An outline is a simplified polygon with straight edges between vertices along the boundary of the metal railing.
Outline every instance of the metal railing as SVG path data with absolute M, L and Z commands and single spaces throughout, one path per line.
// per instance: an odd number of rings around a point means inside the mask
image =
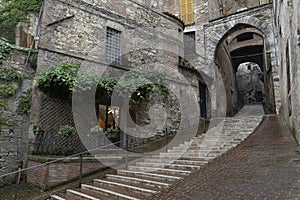
M 117 142 L 109 144 L 108 144 L 94 149 L 79 153 L 69 156 L 61 158 L 57 158 L 57 159 L 40 164 L 39 164 L 29 167 L 22 169 L 23 162 L 21 161 L 18 162 L 18 170 L 16 171 L 1 175 L 0 176 L 0 180 L 9 177 L 14 176 L 16 177 L 14 193 L 13 197 L 11 198 L 11 193 L 9 197 L 5 197 L 5 194 L 0 194 L 0 199 L 5 198 L 3 199 L 7 199 L 7 198 L 17 200 L 18 198 L 19 191 L 20 187 L 21 175 L 27 172 L 32 172 L 32 174 L 34 170 L 40 170 L 41 168 L 49 166 L 49 165 L 63 161 L 69 160 L 72 158 L 79 157 L 79 172 L 78 177 L 79 187 L 81 187 L 82 180 L 83 178 L 84 155 L 86 155 L 99 150 L 109 150 L 110 147 L 114 147 L 120 144 L 122 142 Z M 128 165 L 128 155 L 126 152 L 125 156 L 126 168 Z M 126 144 L 126 148 L 128 148 L 128 144 Z M 2 193 L 6 192 L 2 190 Z
M 121 163 L 118 163 L 118 166 L 124 167 L 127 169 L 131 154 L 129 155 L 128 151 L 130 151 L 128 143 L 129 143 L 128 139 L 127 134 L 124 134 L 125 140 L 123 141 L 122 140 L 117 142 L 108 144 L 109 142 L 107 138 L 103 138 L 102 142 L 101 142 L 103 146 L 92 149 L 79 153 L 73 155 L 55 159 L 50 161 L 45 162 L 41 164 L 36 164 L 23 169 L 20 161 L 18 165 L 18 170 L 7 174 L 0 175 L 0 180 L 7 177 L 15 176 L 15 188 L 11 187 L 11 190 L 14 190 L 13 195 L 11 194 L 10 198 L 3 198 L 6 199 L 12 199 L 17 200 L 19 195 L 21 200 L 29 198 L 26 195 L 25 191 L 22 197 L 20 194 L 20 182 L 22 175 L 28 173 L 35 174 L 39 174 L 41 169 L 48 167 L 52 164 L 61 162 L 70 161 L 73 157 L 74 162 L 77 162 L 77 166 L 76 171 L 78 170 L 78 176 L 76 175 L 77 178 L 70 180 L 65 181 L 68 182 L 72 182 L 76 181 L 75 185 L 78 180 L 78 187 L 80 188 L 83 180 L 83 176 L 86 175 L 84 168 L 84 155 L 91 155 L 94 151 L 95 155 L 105 155 L 105 157 L 112 152 L 120 159 Z M 197 130 L 198 126 L 194 125 L 180 130 L 179 132 L 175 132 L 166 127 L 163 132 L 164 136 L 163 140 L 164 147 L 159 152 L 166 152 L 170 149 L 185 141 L 192 139 L 193 135 L 190 133 Z M 175 136 L 177 137 L 177 142 L 172 141 Z M 1 189 L 0 187 L 0 199 L 2 199 Z M 79 161 L 75 159 L 76 157 Z M 125 145 L 124 141 L 126 141 Z M 61 174 L 62 176 L 65 174 Z

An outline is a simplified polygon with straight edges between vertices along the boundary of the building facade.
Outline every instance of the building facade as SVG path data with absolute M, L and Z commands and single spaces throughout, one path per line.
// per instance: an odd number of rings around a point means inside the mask
M 299 10 L 300 2 L 298 1 L 273 1 L 274 10 L 275 32 L 277 33 L 276 38 L 277 47 L 278 51 L 277 56 L 278 60 L 278 64 L 280 68 L 281 103 L 281 112 L 285 120 L 287 121 L 296 137 L 300 140 L 300 112 L 299 114 L 300 98 L 299 94 L 300 88 L 299 84 L 300 76 L 299 66 L 300 60 L 299 61 L 300 29 L 300 14 Z
M 43 71 L 51 69 L 63 62 L 80 64 L 83 72 L 93 75 L 106 76 L 113 76 L 121 79 L 127 73 L 133 70 L 138 70 L 143 73 L 158 71 L 165 74 L 171 96 L 168 106 L 163 102 L 155 102 L 151 105 L 141 105 L 128 115 L 126 120 L 132 135 L 129 138 L 131 147 L 153 140 L 156 135 L 167 127 L 171 132 L 175 132 L 182 128 L 188 128 L 191 124 L 198 123 L 200 112 L 198 107 L 199 89 L 199 83 L 204 81 L 200 73 L 193 73 L 188 65 L 184 66 L 180 64 L 183 52 L 183 37 L 184 25 L 182 21 L 169 13 L 163 12 L 163 1 L 137 1 L 129 0 L 120 2 L 115 0 L 103 1 L 80 0 L 76 1 L 62 0 L 45 1 L 38 46 L 39 50 L 38 61 L 38 77 Z M 52 134 L 56 132 L 59 126 L 65 123 L 75 125 L 74 112 L 74 101 L 73 107 L 49 98 L 35 87 L 33 97 L 33 104 L 31 118 L 31 133 L 30 138 L 34 140 L 33 129 L 34 124 L 42 124 L 45 128 L 45 134 Z M 89 125 L 82 125 L 85 132 L 89 131 L 92 124 L 103 123 L 103 119 L 95 119 L 93 111 L 90 116 L 85 117 L 92 120 Z M 85 101 L 86 110 L 90 109 L 95 111 L 95 99 L 91 98 Z M 97 113 L 97 117 L 101 116 L 101 112 L 105 110 L 105 104 L 99 100 L 100 104 Z M 122 111 L 112 111 L 119 106 L 111 102 L 110 108 L 112 112 L 119 113 Z M 202 93 L 207 94 L 206 87 Z M 164 106 L 168 107 L 163 113 Z M 192 104 L 191 108 L 185 108 Z

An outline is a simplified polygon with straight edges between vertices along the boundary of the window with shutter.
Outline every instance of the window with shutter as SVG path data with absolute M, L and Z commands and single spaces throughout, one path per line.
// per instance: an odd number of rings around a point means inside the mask
M 181 18 L 185 23 L 186 24 L 190 24 L 194 23 L 194 11 L 193 0 L 180 0 L 180 10 Z

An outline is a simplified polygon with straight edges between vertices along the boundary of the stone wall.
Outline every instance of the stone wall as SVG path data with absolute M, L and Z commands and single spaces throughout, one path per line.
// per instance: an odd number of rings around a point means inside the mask
M 247 41 L 249 45 L 263 45 L 262 41 L 259 35 L 264 35 L 265 45 L 266 45 L 265 54 L 265 63 L 261 62 L 261 66 L 267 66 L 273 70 L 265 74 L 266 82 L 266 91 L 268 104 L 266 110 L 269 114 L 275 112 L 275 102 L 280 102 L 280 96 L 278 92 L 274 94 L 272 77 L 277 77 L 279 73 L 276 59 L 275 36 L 273 30 L 273 23 L 272 6 L 268 0 L 256 1 L 220 1 L 214 0 L 210 1 L 204 0 L 194 0 L 194 6 L 195 24 L 191 24 L 185 27 L 185 32 L 196 31 L 196 55 L 192 57 L 187 58 L 198 71 L 204 73 L 209 77 L 215 81 L 210 85 L 212 109 L 212 114 L 214 117 L 217 110 L 227 109 L 223 102 L 227 102 L 228 112 L 232 114 L 239 107 L 237 99 L 235 81 L 233 77 L 235 72 L 231 73 L 232 76 L 227 76 L 223 74 L 230 73 L 231 69 L 223 69 L 216 65 L 216 61 L 220 65 L 224 60 L 224 64 L 237 65 L 225 59 L 226 54 L 218 55 L 219 52 L 217 48 L 229 34 L 240 34 L 238 30 L 239 26 L 243 26 L 240 31 L 250 32 L 257 33 L 251 41 Z M 165 1 L 164 9 L 179 17 L 180 17 L 180 1 Z M 228 82 L 225 89 L 222 81 L 218 82 L 219 78 L 224 76 L 230 79 L 224 79 L 224 82 Z M 234 39 L 235 36 L 231 35 L 227 42 L 231 43 L 230 39 Z M 231 48 L 241 48 L 234 44 L 234 40 Z M 226 90 L 224 95 L 219 95 L 222 90 Z M 223 60 L 216 57 L 224 57 Z M 218 108 L 220 105 L 222 109 Z M 234 66 L 236 69 L 238 66 Z
M 300 19 L 299 12 L 299 1 L 295 0 L 290 1 L 273 1 L 274 7 L 275 28 L 277 35 L 277 47 L 278 51 L 277 54 L 278 62 L 280 69 L 281 102 L 281 111 L 285 119 L 290 125 L 292 130 L 298 138 L 300 140 L 300 99 L 299 91 L 300 87 L 299 85 L 300 75 L 299 65 L 300 61 L 299 54 L 299 29 L 300 25 L 299 23 Z
M 35 70 L 30 67 L 30 63 L 27 67 L 24 67 L 25 61 L 28 54 L 28 49 L 24 49 L 13 46 L 11 50 L 0 66 L 0 69 L 10 68 L 18 72 L 23 75 L 23 80 L 17 83 L 17 82 L 12 83 L 17 89 L 15 95 L 2 94 L 1 99 L 6 105 L 0 106 L 1 116 L 7 123 L 0 125 L 0 173 L 1 175 L 15 171 L 17 168 L 18 161 L 21 160 L 25 161 L 27 157 L 28 148 L 27 139 L 29 122 L 29 118 L 27 114 L 19 113 L 18 109 L 20 102 L 21 97 L 25 96 L 28 90 L 32 88 L 32 84 L 33 78 L 35 74 Z M 4 178 L 0 180 L 0 185 L 9 183 L 15 180 L 14 177 L 10 177 Z M 1 85 L 8 85 L 11 83 L 1 83 Z
M 210 20 L 212 20 L 229 15 L 235 14 L 235 13 L 239 12 L 253 8 L 263 5 L 271 3 L 273 1 L 267 0 L 259 0 L 255 1 L 253 0 L 238 0 L 240 1 L 234 0 L 221 1 L 219 0 L 210 0 L 209 3 L 209 16 Z
M 229 50 L 227 45 L 226 44 L 224 40 L 219 46 L 216 51 L 216 63 L 220 72 L 222 76 L 223 83 L 225 87 L 226 93 L 226 98 L 227 108 L 226 115 L 228 116 L 232 116 L 238 112 L 239 108 L 238 93 L 235 75 L 235 70 L 232 64 L 232 63 Z
M 96 1 L 89 0 L 83 1 L 57 0 L 45 1 L 44 11 L 41 28 L 41 35 L 39 44 L 38 69 L 39 72 L 52 68 L 62 62 L 76 63 L 80 63 L 82 71 L 97 73 L 104 76 L 114 76 L 120 78 L 127 72 L 133 69 L 137 69 L 143 72 L 147 72 L 155 70 L 167 74 L 168 86 L 172 92 L 172 102 L 175 102 L 172 108 L 169 112 L 168 119 L 162 124 L 161 115 L 157 113 L 164 104 L 160 102 L 158 107 L 153 105 L 148 109 L 150 113 L 144 113 L 140 120 L 147 119 L 153 113 L 151 120 L 152 124 L 158 123 L 163 125 L 157 126 L 151 133 L 145 126 L 139 134 L 144 138 L 154 134 L 156 131 L 160 131 L 166 126 L 171 129 L 177 129 L 179 125 L 185 124 L 180 114 L 179 104 L 181 104 L 180 95 L 185 88 L 186 80 L 180 73 L 177 68 L 179 56 L 183 55 L 183 25 L 181 21 L 170 15 L 161 13 L 162 5 L 162 1 L 123 1 Z M 105 55 L 106 41 L 106 32 L 108 26 L 121 32 L 121 64 L 107 62 Z M 41 109 L 37 106 L 41 102 L 39 92 L 35 87 L 33 99 L 34 103 L 31 119 L 32 125 L 40 120 Z M 93 101 L 85 101 L 86 106 L 85 110 L 89 108 L 93 109 Z M 35 138 L 31 133 L 31 139 Z M 136 140 L 131 142 L 136 144 Z

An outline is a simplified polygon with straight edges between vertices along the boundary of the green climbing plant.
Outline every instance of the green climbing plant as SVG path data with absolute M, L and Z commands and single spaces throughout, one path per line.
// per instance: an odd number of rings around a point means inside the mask
M 131 70 L 131 71 L 127 73 L 121 81 L 120 80 L 117 86 L 116 85 L 116 90 L 119 96 L 129 97 L 132 103 L 144 102 L 148 102 L 152 100 L 154 96 L 158 93 L 160 93 L 167 98 L 169 94 L 169 91 L 167 87 L 167 82 L 165 76 L 165 74 L 154 70 L 149 72 L 143 73 L 139 71 L 135 70 Z M 134 88 L 134 91 L 131 90 Z
M 17 23 L 27 21 L 27 17 L 30 13 L 37 12 L 39 11 L 42 4 L 42 0 L 2 0 L 2 6 L 0 10 L 0 24 L 9 25 L 16 25 Z
M 0 64 L 2 64 L 4 59 L 5 59 L 5 58 L 10 52 L 12 48 L 12 46 L 8 43 L 7 42 L 4 38 L 0 38 Z
M 64 99 L 69 98 L 72 93 L 74 89 L 75 82 L 80 65 L 78 64 L 73 64 L 63 63 L 61 64 L 60 64 L 56 67 L 43 73 L 40 77 L 36 79 L 38 88 L 40 89 L 51 96 L 56 98 L 60 98 Z
M 30 114 L 31 107 L 32 103 L 32 89 L 28 89 L 25 95 L 21 96 L 19 100 L 19 104 L 17 110 L 18 113 L 21 114 L 26 114 L 26 115 Z
M 47 93 L 56 98 L 70 98 L 73 91 L 80 92 L 91 90 L 91 89 L 96 86 L 98 91 L 102 91 L 105 95 L 109 97 L 114 94 L 114 95 L 122 97 L 129 97 L 134 102 L 146 102 L 152 99 L 156 92 L 159 92 L 166 97 L 169 95 L 169 92 L 164 74 L 157 71 L 152 71 L 147 73 L 143 73 L 136 70 L 132 70 L 125 74 L 123 78 L 119 81 L 117 77 L 100 77 L 96 75 L 91 76 L 79 71 L 80 65 L 78 64 L 73 64 L 63 63 L 50 70 L 43 73 L 40 77 L 36 79 L 39 89 L 46 93 Z M 100 95 L 104 95 L 101 92 Z
M 5 99 L 0 99 L 0 107 L 5 108 L 9 107 L 8 106 L 8 101 Z
M 23 78 L 23 75 L 21 73 L 10 67 L 4 67 L 6 68 L 1 68 L 0 71 L 0 81 L 3 82 L 9 83 L 14 82 L 20 82 L 18 83 L 22 82 Z
M 5 84 L 1 85 L 0 86 L 0 96 L 5 97 L 7 97 L 16 95 L 17 91 L 17 87 L 14 85 L 10 84 L 6 85 L 7 84 L 3 85 Z

